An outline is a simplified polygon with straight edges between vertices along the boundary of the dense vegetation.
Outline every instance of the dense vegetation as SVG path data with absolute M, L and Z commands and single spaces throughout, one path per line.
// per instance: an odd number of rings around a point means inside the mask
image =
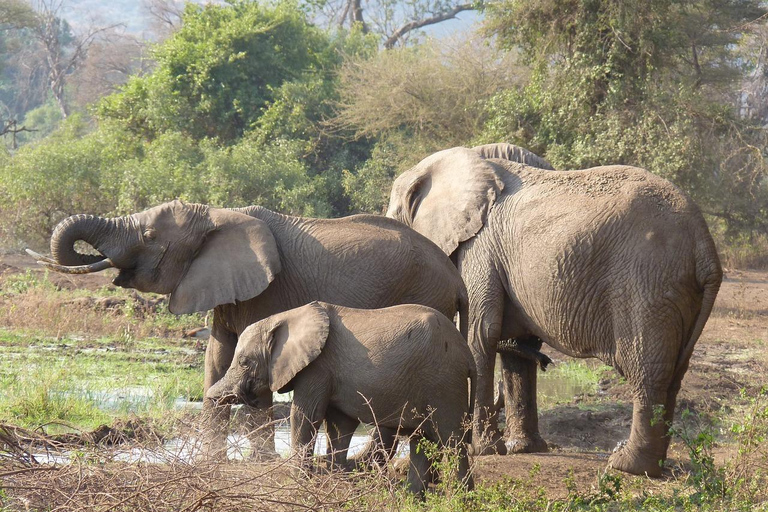
M 102 28 L 80 33 L 71 28 L 56 9 L 38 13 L 21 0 L 0 1 L 2 83 L 0 87 L 7 147 L 0 156 L 0 227 L 4 247 L 43 246 L 54 224 L 72 213 L 123 214 L 173 198 L 231 206 L 257 203 L 292 214 L 338 216 L 361 211 L 382 212 L 393 176 L 432 151 L 450 146 L 505 141 L 528 147 L 564 169 L 612 163 L 640 165 L 673 181 L 693 195 L 723 241 L 751 246 L 768 234 L 768 189 L 764 156 L 768 110 L 765 99 L 766 11 L 757 0 L 654 1 L 639 5 L 610 0 L 504 1 L 486 4 L 482 35 L 381 48 L 387 34 L 376 33 L 360 16 L 354 23 L 321 27 L 318 12 L 331 6 L 331 1 L 261 3 L 243 0 L 204 6 L 189 4 L 172 32 L 161 42 L 133 53 L 109 38 L 99 39 Z M 20 61 L 50 47 L 51 33 L 64 58 L 23 77 Z M 115 60 L 114 53 L 123 57 L 123 77 L 106 86 L 89 88 L 100 62 Z M 20 79 L 49 84 L 23 96 Z M 19 126 L 39 131 L 10 133 Z M 379 3 L 394 9 L 398 2 Z

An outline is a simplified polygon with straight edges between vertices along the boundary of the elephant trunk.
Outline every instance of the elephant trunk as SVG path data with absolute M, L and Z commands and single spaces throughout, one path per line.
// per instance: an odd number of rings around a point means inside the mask
M 232 371 L 227 371 L 223 377 L 208 389 L 205 394 L 205 398 L 221 405 L 237 403 L 241 397 L 239 397 L 239 385 L 236 378 L 232 376 Z
M 120 246 L 127 247 L 128 238 L 139 236 L 135 232 L 131 217 L 107 218 L 81 214 L 69 217 L 58 224 L 53 233 L 51 240 L 52 268 L 57 263 L 60 267 L 53 270 L 65 271 L 66 268 L 81 269 L 75 273 L 95 272 L 113 265 L 110 258 L 114 259 L 118 255 Z M 82 240 L 95 248 L 102 255 L 95 255 L 81 254 L 75 250 L 74 245 L 77 240 Z

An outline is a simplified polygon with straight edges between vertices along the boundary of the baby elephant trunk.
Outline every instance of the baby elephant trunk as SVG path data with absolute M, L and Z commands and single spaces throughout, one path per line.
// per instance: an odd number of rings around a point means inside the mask
M 239 393 L 239 380 L 233 375 L 231 371 L 228 371 L 222 378 L 209 388 L 204 397 L 220 405 L 239 403 L 241 400 Z

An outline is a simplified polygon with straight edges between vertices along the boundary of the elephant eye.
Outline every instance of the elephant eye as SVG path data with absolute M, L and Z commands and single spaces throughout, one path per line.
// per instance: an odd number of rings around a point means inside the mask
M 248 367 L 248 363 L 246 357 L 242 356 L 241 355 L 238 359 L 238 365 L 242 368 L 247 369 Z
M 148 240 L 153 240 L 156 238 L 157 234 L 155 229 L 151 228 L 147 228 L 143 233 L 143 237 Z

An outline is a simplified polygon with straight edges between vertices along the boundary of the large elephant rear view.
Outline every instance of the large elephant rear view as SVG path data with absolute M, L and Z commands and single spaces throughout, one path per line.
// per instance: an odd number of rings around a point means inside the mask
M 491 439 L 490 448 L 504 451 L 496 426 L 486 427 L 492 399 L 495 354 L 500 340 L 514 338 L 523 345 L 541 340 L 572 357 L 596 357 L 617 369 L 634 389 L 634 414 L 629 442 L 611 457 L 612 467 L 638 474 L 659 475 L 669 445 L 668 424 L 673 418 L 676 397 L 695 344 L 712 309 L 723 276 L 715 247 L 700 211 L 686 195 L 669 182 L 635 167 L 613 166 L 566 172 L 546 170 L 486 156 L 500 156 L 487 148 L 455 148 L 436 153 L 401 175 L 394 183 L 387 215 L 410 225 L 436 243 L 456 262 L 469 292 L 469 341 L 478 369 L 478 390 L 475 417 L 475 439 Z M 546 443 L 539 437 L 536 406 L 536 362 L 502 353 L 502 360 L 508 374 L 506 451 L 546 451 Z M 527 154 L 506 149 L 504 155 Z M 663 422 L 653 416 L 663 410 Z

